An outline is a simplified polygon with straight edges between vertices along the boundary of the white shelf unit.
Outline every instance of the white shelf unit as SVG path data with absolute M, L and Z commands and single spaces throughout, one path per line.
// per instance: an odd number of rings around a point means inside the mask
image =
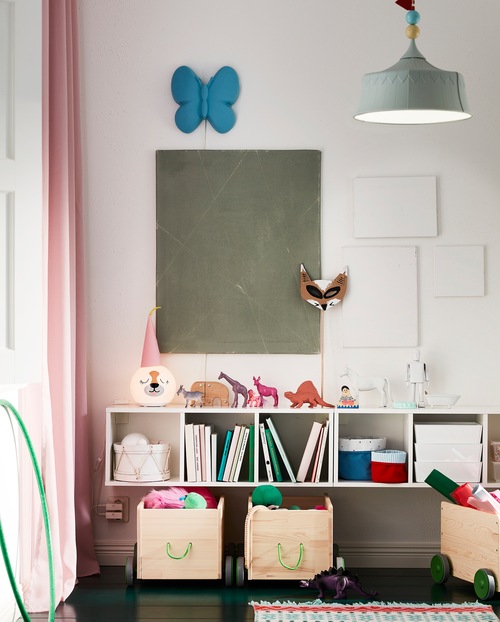
M 456 407 L 449 409 L 425 408 L 412 410 L 387 408 L 333 409 L 304 407 L 300 409 L 267 407 L 259 409 L 243 408 L 185 408 L 181 406 L 157 407 L 144 407 L 132 404 L 107 407 L 106 412 L 105 486 L 139 486 L 156 487 L 177 485 L 227 487 L 251 487 L 268 482 L 260 444 L 259 423 L 271 417 L 284 445 L 293 470 L 296 475 L 313 421 L 329 422 L 328 440 L 319 483 L 291 482 L 286 471 L 283 467 L 284 482 L 274 482 L 279 487 L 402 487 L 428 487 L 427 483 L 416 483 L 414 475 L 414 423 L 433 422 L 476 422 L 482 425 L 482 442 L 483 446 L 481 482 L 484 487 L 500 488 L 500 482 L 496 482 L 490 463 L 489 445 L 491 441 L 500 441 L 500 406 Z M 184 425 L 189 422 L 212 424 L 218 435 L 218 465 L 220 460 L 226 431 L 238 423 L 255 426 L 254 462 L 253 481 L 248 480 L 248 453 L 238 482 L 186 482 L 185 477 L 185 454 Z M 408 479 L 406 483 L 385 484 L 369 481 L 341 480 L 338 475 L 338 438 L 347 436 L 386 436 L 388 449 L 399 449 L 407 452 Z M 170 468 L 170 479 L 159 482 L 127 482 L 115 480 L 113 476 L 114 460 L 113 443 L 119 443 L 130 432 L 140 432 L 146 435 L 151 443 L 166 442 L 171 443 Z

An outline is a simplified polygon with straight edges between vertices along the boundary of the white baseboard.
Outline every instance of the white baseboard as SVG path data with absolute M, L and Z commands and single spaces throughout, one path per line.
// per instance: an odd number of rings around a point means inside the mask
M 354 543 L 339 543 L 339 549 L 338 554 L 343 557 L 347 568 L 429 568 L 431 557 L 440 550 L 440 544 L 407 542 L 398 543 L 372 542 L 358 542 Z M 101 566 L 124 566 L 126 558 L 133 555 L 135 541 L 127 541 L 101 541 L 95 543 L 95 549 L 98 562 Z

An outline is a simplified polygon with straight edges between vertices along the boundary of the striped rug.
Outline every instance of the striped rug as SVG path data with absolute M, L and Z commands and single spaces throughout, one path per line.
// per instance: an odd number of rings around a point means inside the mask
M 499 622 L 491 606 L 480 603 L 448 604 L 439 604 L 385 603 L 377 602 L 354 604 L 348 604 L 326 603 L 320 600 L 310 602 L 299 603 L 291 602 L 251 602 L 255 613 L 255 622 L 431 622 Z

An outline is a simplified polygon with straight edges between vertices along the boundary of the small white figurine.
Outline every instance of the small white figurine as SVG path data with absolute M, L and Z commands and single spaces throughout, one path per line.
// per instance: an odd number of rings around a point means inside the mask
M 389 379 L 381 377 L 367 377 L 361 376 L 355 371 L 347 365 L 346 365 L 342 373 L 340 374 L 341 378 L 346 378 L 345 384 L 352 390 L 355 398 L 359 398 L 359 391 L 367 391 L 377 389 L 381 397 L 381 407 L 385 407 L 392 402 Z
M 429 382 L 426 364 L 420 361 L 420 350 L 414 350 L 414 358 L 412 362 L 407 365 L 407 371 L 406 382 L 407 386 L 410 386 L 410 399 L 417 404 L 418 407 L 425 407 L 424 398 L 424 384 Z

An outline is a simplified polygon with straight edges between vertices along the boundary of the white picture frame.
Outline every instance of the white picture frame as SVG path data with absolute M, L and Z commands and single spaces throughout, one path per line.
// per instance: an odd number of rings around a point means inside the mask
M 484 245 L 451 245 L 449 246 L 434 246 L 434 297 L 464 297 L 485 296 L 484 257 Z
M 438 232 L 437 219 L 437 182 L 435 176 L 419 176 L 415 177 L 389 177 L 355 178 L 353 184 L 354 214 L 354 238 L 394 238 L 417 237 L 436 237 Z

